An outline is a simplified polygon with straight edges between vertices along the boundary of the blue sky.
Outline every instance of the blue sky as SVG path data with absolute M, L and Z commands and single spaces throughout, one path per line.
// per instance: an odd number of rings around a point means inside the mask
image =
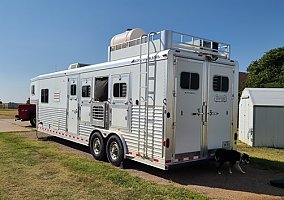
M 261 1 L 253 0 L 196 0 L 162 1 L 146 0 L 142 1 L 128 0 L 113 1 L 89 0 L 0 0 L 0 99 L 5 102 L 25 102 L 29 95 L 29 80 L 38 75 L 65 69 L 72 63 L 78 62 L 87 63 L 99 63 L 107 60 L 107 47 L 112 37 L 116 34 L 123 32 L 128 28 L 142 28 L 145 32 L 158 31 L 166 29 L 178 31 L 231 44 L 231 58 L 238 61 L 241 71 L 245 71 L 247 67 L 252 61 L 260 58 L 264 53 L 273 48 L 284 46 L 284 0 L 266 0 Z

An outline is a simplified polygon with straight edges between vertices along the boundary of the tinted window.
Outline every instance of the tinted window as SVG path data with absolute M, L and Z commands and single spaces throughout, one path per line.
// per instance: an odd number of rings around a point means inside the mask
M 76 85 L 74 84 L 72 84 L 70 90 L 71 90 L 70 94 L 73 96 L 76 95 Z
M 199 89 L 199 74 L 197 73 L 183 72 L 181 73 L 180 82 L 180 86 L 182 89 L 186 89 L 197 90 Z
M 199 74 L 195 73 L 191 73 L 190 84 L 190 89 L 197 90 L 199 89 Z
M 113 96 L 116 97 L 126 97 L 127 93 L 127 87 L 126 83 L 115 83 L 113 86 Z
M 229 89 L 229 78 L 224 76 L 214 76 L 213 79 L 213 89 L 214 91 L 218 91 L 227 92 Z
M 49 90 L 47 89 L 41 89 L 41 102 L 44 103 L 48 103 L 49 95 Z
M 82 97 L 90 97 L 90 85 L 85 85 L 87 86 L 82 86 Z
M 35 85 L 32 85 L 31 88 L 31 94 L 34 95 L 35 93 Z

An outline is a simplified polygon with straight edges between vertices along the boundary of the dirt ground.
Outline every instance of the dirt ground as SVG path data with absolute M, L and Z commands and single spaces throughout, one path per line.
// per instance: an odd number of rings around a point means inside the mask
M 249 165 L 243 166 L 244 171 L 246 171 L 246 174 L 240 174 L 237 170 L 233 170 L 233 174 L 228 174 L 226 166 L 223 170 L 222 175 L 218 175 L 216 172 L 215 162 L 196 164 L 178 169 L 164 171 L 138 163 L 129 161 L 126 166 L 125 170 L 131 174 L 153 182 L 164 184 L 172 184 L 190 189 L 215 199 L 229 200 L 234 199 L 280 199 L 284 200 L 284 189 L 274 187 L 269 184 L 270 180 L 282 178 L 284 177 L 284 173 L 276 171 L 259 169 Z M 35 132 L 31 132 L 32 129 L 28 122 L 16 122 L 10 119 L 3 119 L 0 115 L 0 132 L 15 131 L 23 131 L 16 134 L 22 134 L 28 137 L 36 139 Z M 48 137 L 48 141 L 40 141 L 43 142 L 48 142 L 57 144 L 61 148 L 89 158 L 92 158 L 87 147 L 80 145 L 54 137 Z M 39 135 L 44 137 L 47 135 Z
M 15 121 L 15 119 L 11 119 L 11 117 L 5 116 L 0 116 L 0 132 L 4 132 L 19 131 L 30 131 L 34 129 L 31 127 L 30 123 L 26 121 L 24 122 L 19 121 Z

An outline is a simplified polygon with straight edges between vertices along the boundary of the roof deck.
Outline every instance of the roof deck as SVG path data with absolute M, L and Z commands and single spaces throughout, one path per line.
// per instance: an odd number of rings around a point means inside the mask
M 129 57 L 133 56 L 137 56 L 141 54 L 146 54 L 148 50 L 151 53 L 160 51 L 168 49 L 176 49 L 198 53 L 220 57 L 227 59 L 230 59 L 230 45 L 228 44 L 203 38 L 191 35 L 173 31 L 168 30 L 164 30 L 160 32 L 152 32 L 148 34 L 143 35 L 139 38 L 121 43 L 109 46 L 109 61 L 111 61 Z

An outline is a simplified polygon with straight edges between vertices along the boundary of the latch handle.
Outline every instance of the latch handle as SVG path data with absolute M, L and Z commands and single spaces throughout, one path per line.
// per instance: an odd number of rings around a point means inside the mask
M 200 112 L 200 108 L 197 109 L 198 112 L 196 113 L 192 113 L 192 115 L 198 115 L 196 116 L 204 115 L 204 113 L 202 112 Z
M 207 112 L 207 114 L 211 115 L 209 116 L 213 115 L 218 115 L 220 113 L 216 112 L 213 112 L 211 109 L 208 114 Z

